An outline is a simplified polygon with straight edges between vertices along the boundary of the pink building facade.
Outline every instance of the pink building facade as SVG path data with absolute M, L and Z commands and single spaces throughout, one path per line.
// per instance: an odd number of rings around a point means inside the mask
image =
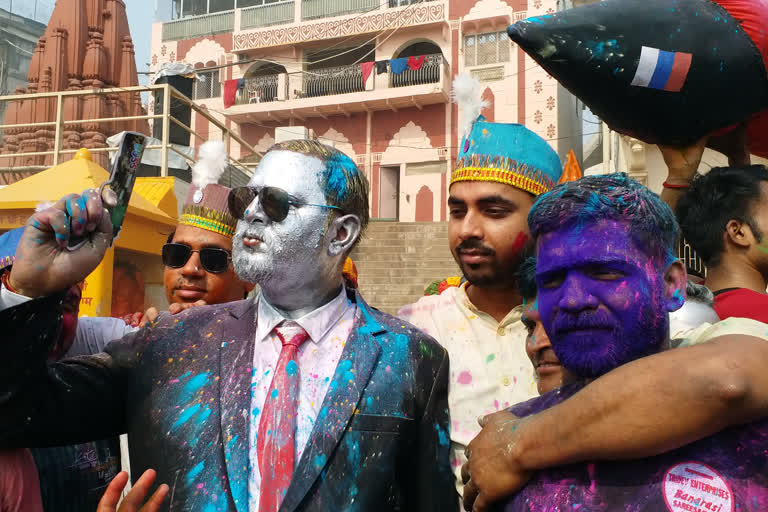
M 582 139 L 580 105 L 505 36 L 505 28 L 516 20 L 556 11 L 557 0 L 294 0 L 172 0 L 176 20 L 153 25 L 151 69 L 156 70 L 165 62 L 185 61 L 201 70 L 192 98 L 261 152 L 277 141 L 311 134 L 347 153 L 367 175 L 371 184 L 371 217 L 407 222 L 447 221 L 447 191 L 458 142 L 458 111 L 451 99 L 451 79 L 459 72 L 470 72 L 481 81 L 490 107 L 483 113 L 491 121 L 521 123 L 547 139 L 563 158 L 571 148 L 581 157 Z M 202 137 L 219 138 L 218 130 L 194 114 L 191 127 Z M 234 144 L 233 157 L 247 157 Z

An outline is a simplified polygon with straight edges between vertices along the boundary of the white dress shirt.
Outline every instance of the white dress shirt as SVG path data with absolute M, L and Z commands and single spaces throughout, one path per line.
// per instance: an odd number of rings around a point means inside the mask
M 417 303 L 402 307 L 397 316 L 411 323 L 438 341 L 448 352 L 450 360 L 450 376 L 448 397 L 451 422 L 451 463 L 456 479 L 456 487 L 459 494 L 464 493 L 460 473 L 461 465 L 465 462 L 464 449 L 481 430 L 477 421 L 479 416 L 486 415 L 538 396 L 533 367 L 525 352 L 526 329 L 521 320 L 522 306 L 514 307 L 500 323 L 488 314 L 476 308 L 468 299 L 465 282 L 461 287 L 448 288 L 442 294 L 422 297 Z
M 309 338 L 298 350 L 298 361 L 300 375 L 297 426 L 295 441 L 295 465 L 299 462 L 316 420 L 345 345 L 354 324 L 356 305 L 350 301 L 344 288 L 332 301 L 295 321 L 309 334 Z M 251 407 L 249 441 L 250 472 L 249 477 L 249 511 L 259 511 L 261 475 L 259 470 L 257 450 L 257 438 L 261 414 L 283 344 L 274 332 L 274 328 L 286 319 L 265 300 L 259 296 L 258 306 L 251 390 Z

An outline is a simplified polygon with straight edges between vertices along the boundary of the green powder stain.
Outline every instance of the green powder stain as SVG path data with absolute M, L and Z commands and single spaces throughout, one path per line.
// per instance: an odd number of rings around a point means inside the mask
M 487 356 L 486 363 L 489 363 L 495 359 L 495 354 L 491 354 Z

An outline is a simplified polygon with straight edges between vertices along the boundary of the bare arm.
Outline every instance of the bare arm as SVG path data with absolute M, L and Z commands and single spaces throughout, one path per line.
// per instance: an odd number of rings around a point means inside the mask
M 579 461 L 629 459 L 651 456 L 680 447 L 734 425 L 744 424 L 768 415 L 768 342 L 759 338 L 730 334 L 696 346 L 677 349 L 647 357 L 625 365 L 594 381 L 568 400 L 536 415 L 519 420 L 507 413 L 497 413 L 486 420 L 484 429 L 469 445 L 471 457 L 463 473 L 472 480 L 465 491 L 465 504 L 474 504 L 474 511 L 486 510 L 489 504 L 520 489 L 535 470 Z

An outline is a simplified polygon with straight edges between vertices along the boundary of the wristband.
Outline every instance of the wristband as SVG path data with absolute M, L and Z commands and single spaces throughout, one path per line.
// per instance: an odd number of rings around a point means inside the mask
M 662 188 L 675 189 L 685 189 L 690 187 L 690 183 L 680 184 L 671 184 L 665 181 L 662 186 L 664 187 Z

